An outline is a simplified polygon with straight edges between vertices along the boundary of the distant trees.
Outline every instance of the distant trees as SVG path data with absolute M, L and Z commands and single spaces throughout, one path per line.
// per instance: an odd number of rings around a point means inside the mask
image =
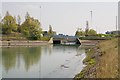
M 52 30 L 52 26 L 50 25 L 49 24 L 48 36 L 52 36 L 56 34 L 56 32 Z
M 12 32 L 16 32 L 17 31 L 17 27 L 19 26 L 17 26 L 15 18 L 12 17 L 12 14 L 11 16 L 7 10 L 5 17 L 2 19 L 2 33 L 5 34 L 11 34 Z
M 79 36 L 77 37 L 84 36 L 93 36 L 97 34 L 97 32 L 93 29 L 88 29 L 84 31 L 80 28 L 79 30 L 79 27 L 75 34 L 75 36 Z
M 41 26 L 40 22 L 38 20 L 31 17 L 30 16 L 28 12 L 26 13 L 25 20 L 22 24 L 21 22 L 21 18 L 18 14 L 17 19 L 11 15 L 10 15 L 8 11 L 7 11 L 5 16 L 0 23 L 0 29 L 2 29 L 2 34 L 8 35 L 9 34 L 16 33 L 20 33 L 24 35 L 27 39 L 36 40 L 40 39 L 41 35 L 41 32 L 42 30 L 40 26 Z
M 96 35 L 97 33 L 94 29 L 90 29 L 88 32 L 88 35 Z
M 78 28 L 77 32 L 76 30 L 75 36 L 85 36 L 85 32 L 80 28 Z

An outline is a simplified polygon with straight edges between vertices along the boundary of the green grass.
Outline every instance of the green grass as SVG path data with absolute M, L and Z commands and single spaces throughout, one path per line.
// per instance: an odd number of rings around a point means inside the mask
M 50 37 L 41 37 L 41 39 L 39 40 L 45 41 L 49 41 L 50 39 Z
M 28 40 L 25 36 L 20 33 L 12 33 L 14 34 L 6 35 L 2 35 L 2 40 L 6 41 L 19 40 Z M 50 39 L 50 37 L 41 37 L 40 40 L 43 41 L 49 41 Z
M 95 60 L 93 59 L 92 58 L 92 57 L 95 52 L 95 50 L 91 48 L 91 49 L 86 50 L 86 57 L 83 61 L 83 63 L 87 64 L 91 64 L 89 65 L 93 64 L 92 65 L 95 64 Z
M 75 76 L 75 80 L 77 80 L 81 78 L 84 78 L 85 77 L 85 73 L 92 67 L 96 64 L 96 62 L 94 58 L 92 58 L 92 57 L 95 52 L 96 51 L 92 48 L 88 49 L 86 51 L 86 57 L 83 61 L 83 63 L 87 65 L 79 74 Z

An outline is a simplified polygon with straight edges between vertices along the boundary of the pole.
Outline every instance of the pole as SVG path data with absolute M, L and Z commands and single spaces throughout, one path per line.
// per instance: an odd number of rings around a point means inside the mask
M 39 61 L 39 78 L 41 78 L 41 61 Z M 41 5 L 40 7 L 40 27 L 41 25 Z
M 93 16 L 92 11 L 89 11 L 91 12 L 91 29 L 92 27 L 92 14 Z
M 41 22 L 41 5 L 40 7 L 40 24 Z
M 116 17 L 116 32 L 117 30 L 117 15 Z

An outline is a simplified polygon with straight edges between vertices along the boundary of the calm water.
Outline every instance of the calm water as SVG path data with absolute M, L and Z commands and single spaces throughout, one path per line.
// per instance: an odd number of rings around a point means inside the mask
M 81 48 L 80 46 L 58 46 L 48 45 L 48 46 L 30 47 L 12 47 L 8 48 L 6 47 L 2 48 L 2 77 L 5 78 L 72 78 L 83 69 L 84 65 L 83 65 L 82 61 L 85 57 L 85 48 Z

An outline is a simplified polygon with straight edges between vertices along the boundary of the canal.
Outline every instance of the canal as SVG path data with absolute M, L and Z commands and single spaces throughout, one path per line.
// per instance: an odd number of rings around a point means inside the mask
M 78 73 L 82 70 L 85 65 L 82 62 L 83 60 L 86 56 L 85 52 L 86 48 L 79 46 L 59 46 L 47 45 L 47 46 L 27 47 L 2 47 L 2 78 L 72 78 Z

